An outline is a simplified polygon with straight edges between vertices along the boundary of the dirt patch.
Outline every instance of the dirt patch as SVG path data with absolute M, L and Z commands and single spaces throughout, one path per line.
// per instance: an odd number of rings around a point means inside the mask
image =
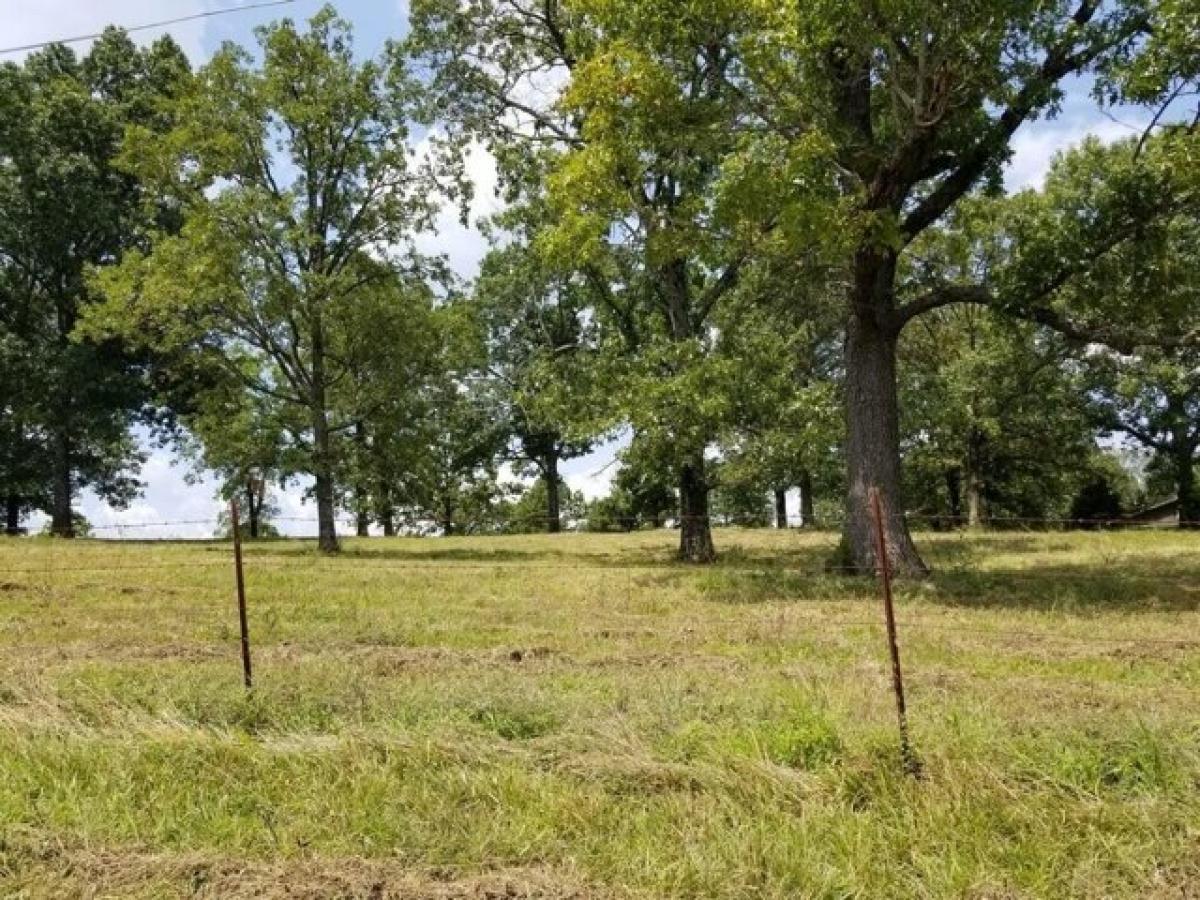
M 28 896 L 81 897 L 131 897 L 280 900 L 457 900 L 603 900 L 617 895 L 586 885 L 578 876 L 543 867 L 511 868 L 473 874 L 442 870 L 414 870 L 395 862 L 350 858 L 300 859 L 272 862 L 208 857 L 196 854 L 158 854 L 127 850 L 87 850 L 28 844 L 0 848 L 0 893 L 4 892 L 6 881 L 28 890 Z
M 1139 642 L 1132 640 L 1126 644 L 1116 646 L 1104 653 L 1108 658 L 1125 661 L 1131 664 L 1137 662 L 1173 662 L 1193 656 L 1200 655 L 1200 650 L 1195 643 L 1186 641 L 1174 642 L 1166 638 L 1154 641 Z

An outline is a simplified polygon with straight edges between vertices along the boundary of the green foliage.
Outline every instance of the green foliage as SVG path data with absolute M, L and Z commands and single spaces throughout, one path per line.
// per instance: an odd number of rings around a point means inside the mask
M 502 522 L 502 529 L 507 533 L 520 533 L 527 534 L 547 531 L 548 489 L 546 479 L 539 478 L 521 492 L 517 500 L 501 511 L 498 517 Z M 558 502 L 560 519 L 562 527 L 571 527 L 584 519 L 588 511 L 583 495 L 570 489 L 566 484 L 560 484 Z
M 393 61 L 355 61 L 349 26 L 326 7 L 300 32 L 289 19 L 257 30 L 261 63 L 240 48 L 228 44 L 205 66 L 172 109 L 178 123 L 166 137 L 133 128 L 125 143 L 124 163 L 184 207 L 188 219 L 179 235 L 161 235 L 149 254 L 133 254 L 117 269 L 101 274 L 97 282 L 109 300 L 90 320 L 91 333 L 136 337 L 186 358 L 199 356 L 257 399 L 241 406 L 288 423 L 285 440 L 291 468 L 313 474 L 323 547 L 336 548 L 333 520 L 339 453 L 335 443 L 361 411 L 338 409 L 335 392 L 357 369 L 368 311 L 381 314 L 367 326 L 390 338 L 407 301 L 429 305 L 429 294 L 404 289 L 401 272 L 425 272 L 429 267 L 410 247 L 414 234 L 428 225 L 433 208 L 429 179 L 412 165 L 407 125 L 411 104 L 403 73 Z M 375 346 L 378 356 L 405 352 L 404 345 Z
M 546 491 L 541 514 L 544 529 L 558 529 L 561 481 L 559 463 L 586 454 L 602 429 L 595 414 L 585 373 L 595 346 L 597 328 L 589 321 L 592 308 L 585 281 L 578 273 L 564 274 L 549 267 L 531 245 L 532 238 L 545 224 L 545 205 L 532 201 L 499 217 L 512 242 L 493 250 L 484 260 L 470 304 L 486 330 L 487 376 L 492 384 L 498 415 L 502 416 L 511 441 L 510 454 L 522 475 L 537 475 Z
M 999 522 L 1008 517 L 1040 518 L 1065 515 L 1072 498 L 1089 476 L 1089 460 L 1096 453 L 1093 428 L 1077 386 L 1068 370 L 1070 355 L 1060 339 L 981 308 L 959 307 L 938 311 L 914 323 L 902 338 L 900 385 L 909 509 L 957 524 L 981 525 L 994 516 Z
M 87 538 L 92 536 L 92 529 L 90 521 L 81 513 L 76 511 L 72 513 L 71 527 L 73 536 L 77 538 Z M 41 534 L 45 537 L 56 536 L 59 532 L 58 527 L 53 521 L 48 519 L 43 526 Z
M 631 531 L 643 528 L 661 528 L 678 510 L 678 497 L 669 472 L 661 467 L 653 453 L 636 434 L 631 444 L 621 455 L 621 467 L 616 473 L 608 496 L 594 500 L 588 507 L 587 530 L 600 532 Z
M 1120 518 L 1123 512 L 1121 497 L 1109 478 L 1099 474 L 1091 480 L 1086 482 L 1072 502 L 1069 517 L 1075 524 L 1092 520 L 1103 523 L 1113 521 Z
M 827 206 L 791 202 L 824 183 L 826 199 L 837 199 L 832 186 L 820 179 L 828 167 L 827 143 L 815 133 L 793 143 L 745 133 L 738 127 L 743 110 L 740 94 L 729 78 L 757 14 L 743 3 L 725 0 L 667 8 L 622 0 L 549 4 L 541 12 L 510 4 L 483 2 L 464 7 L 441 0 L 426 0 L 413 6 L 413 32 L 406 48 L 434 65 L 432 95 L 449 118 L 449 146 L 461 149 L 470 139 L 484 140 L 497 155 L 505 191 L 537 212 L 536 226 L 521 236 L 541 257 L 540 264 L 588 305 L 588 323 L 596 332 L 567 363 L 543 361 L 542 372 L 566 376 L 540 400 L 544 407 L 571 412 L 572 431 L 586 437 L 628 425 L 679 486 L 686 524 L 680 550 L 691 559 L 712 558 L 705 508 L 716 479 L 706 472 L 705 454 L 733 422 L 737 394 L 745 391 L 742 360 L 721 353 L 715 319 L 756 255 L 836 232 Z M 538 91 L 542 73 L 553 84 Z
M 166 38 L 140 51 L 122 30 L 108 28 L 82 60 L 65 46 L 53 45 L 28 57 L 23 64 L 0 65 L 0 104 L 5 110 L 0 135 L 0 366 L 4 371 L 0 494 L 18 497 L 24 506 L 52 510 L 59 534 L 70 534 L 72 499 L 85 486 L 118 505 L 130 499 L 138 486 L 133 476 L 141 459 L 128 432 L 148 397 L 141 371 L 151 351 L 112 340 L 73 341 L 76 323 L 97 300 L 84 278 L 89 266 L 108 266 L 144 242 L 152 227 L 171 228 L 177 218 L 147 195 L 146 185 L 115 166 L 126 127 L 157 134 L 170 124 L 162 105 L 186 88 L 188 65 L 178 46 Z

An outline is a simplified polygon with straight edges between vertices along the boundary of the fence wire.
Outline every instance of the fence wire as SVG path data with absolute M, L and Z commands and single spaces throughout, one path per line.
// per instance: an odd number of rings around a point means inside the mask
M 545 561 L 521 558 L 416 560 L 372 559 L 372 550 L 325 556 L 290 554 L 272 549 L 312 539 L 283 537 L 255 542 L 248 547 L 246 571 L 253 589 L 256 572 L 285 573 L 309 579 L 320 572 L 336 575 L 339 584 L 369 582 L 382 574 L 437 574 L 440 578 L 456 572 L 518 575 L 531 572 L 592 574 L 617 577 L 621 575 L 696 576 L 710 579 L 726 577 L 777 581 L 781 594 L 798 582 L 870 583 L 859 568 L 822 565 L 808 567 L 786 555 L 820 552 L 826 548 L 784 549 L 785 556 L 765 565 L 719 562 L 707 567 L 676 561 L 644 562 L 597 554 L 582 559 Z M 1026 591 L 1030 585 L 1042 585 L 1049 595 L 1078 583 L 1151 584 L 1195 594 L 1200 607 L 1200 573 L 1145 573 L 1051 567 L 1031 568 L 991 568 L 951 562 L 937 568 L 928 582 L 935 585 L 966 581 L 984 583 L 989 587 L 1012 581 Z M 1200 648 L 1200 639 L 1141 636 L 1067 635 L 1055 632 L 1002 629 L 935 621 L 905 613 L 899 622 L 903 630 L 924 630 L 988 636 L 992 638 L 1099 646 L 1140 645 L 1178 649 Z M 219 558 L 196 561 L 145 562 L 110 559 L 102 564 L 63 565 L 56 559 L 39 566 L 0 566 L 0 577 L 19 575 L 48 581 L 78 574 L 135 573 L 139 578 L 155 572 L 174 573 L 198 570 L 231 570 L 231 559 L 221 552 Z M 1086 520 L 1059 518 L 1008 517 L 1002 521 L 1027 525 L 1124 528 L 1138 525 L 1124 520 Z M 94 526 L 92 532 L 226 525 L 223 518 L 128 523 Z M 882 628 L 883 621 L 825 618 L 819 623 L 823 629 Z M 129 543 L 136 545 L 193 543 L 195 539 L 153 538 Z M 270 521 L 316 525 L 315 517 L 272 517 Z M 902 598 L 923 581 L 900 581 L 896 583 Z M 208 539 L 211 552 L 230 545 L 229 539 Z M 903 514 L 891 517 L 909 524 L 921 521 L 924 517 Z M 726 517 L 704 516 L 712 525 L 729 526 Z M 988 532 L 960 532 L 964 539 Z M 21 585 L 5 584 L 7 590 L 19 589 Z

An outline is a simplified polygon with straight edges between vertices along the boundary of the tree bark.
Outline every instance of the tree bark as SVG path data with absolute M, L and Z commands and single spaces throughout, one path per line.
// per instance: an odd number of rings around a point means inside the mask
M 381 480 L 379 484 L 377 501 L 378 505 L 378 519 L 385 537 L 394 537 L 396 533 L 394 507 L 390 488 L 386 480 Z
M 710 485 L 706 481 L 705 462 L 702 451 L 681 468 L 679 482 L 680 506 L 680 540 L 679 557 L 682 561 L 697 563 L 712 563 L 716 557 L 711 531 L 708 506 Z
M 15 536 L 20 534 L 21 511 L 21 498 L 15 495 L 9 494 L 6 498 L 6 522 L 5 531 L 7 535 Z
M 799 477 L 801 528 L 810 528 L 815 526 L 814 497 L 813 481 L 811 473 L 807 470 L 802 470 Z
M 547 493 L 547 518 L 546 529 L 548 533 L 559 533 L 561 529 L 560 492 L 561 480 L 558 469 L 558 451 L 553 449 L 548 452 L 544 461 L 544 477 Z
M 777 529 L 788 529 L 788 522 L 786 502 L 786 488 L 777 488 L 774 490 L 775 522 Z
M 968 443 L 964 471 L 964 485 L 966 504 L 966 520 L 967 528 L 973 530 L 983 527 L 984 515 L 982 466 L 985 438 L 978 430 L 972 427 L 968 436 Z
M 982 489 L 977 474 L 972 471 L 968 470 L 965 487 L 967 512 L 966 519 L 967 529 L 972 530 L 981 528 L 983 523 L 982 512 Z
M 315 492 L 318 516 L 318 544 L 320 551 L 334 553 L 340 549 L 336 531 L 334 484 L 327 465 L 318 463 L 315 479 Z M 328 447 L 328 438 L 326 434 L 325 442 Z
M 875 527 L 868 498 L 871 487 L 878 489 L 884 512 L 884 537 L 893 572 L 900 575 L 923 576 L 929 573 L 913 543 L 902 513 L 896 363 L 897 329 L 880 323 L 873 293 L 881 284 L 868 285 L 871 304 L 857 304 L 849 319 L 846 343 L 846 391 L 847 445 L 849 484 L 841 545 L 832 565 L 838 569 L 868 575 L 876 570 Z M 873 273 L 887 281 L 883 287 L 890 291 L 894 268 L 886 267 L 887 271 Z
M 312 327 L 312 377 L 313 463 L 318 520 L 318 544 L 321 551 L 331 553 L 339 551 L 339 546 L 336 531 L 335 504 L 335 491 L 331 440 L 327 409 L 324 342 L 323 326 L 318 318 Z
M 261 495 L 257 495 L 252 481 L 246 488 L 249 539 L 254 540 L 260 538 L 260 524 L 263 499 Z
M 51 533 L 55 536 L 65 538 L 75 538 L 75 529 L 72 505 L 73 497 L 72 474 L 72 455 L 70 439 L 63 429 L 54 436 L 53 459 L 53 480 Z
M 708 512 L 709 490 L 705 471 L 704 448 L 700 447 L 680 469 L 679 478 L 680 528 L 680 560 L 696 563 L 712 563 L 716 558 Z M 680 257 L 669 261 L 660 269 L 657 287 L 663 302 L 668 330 L 673 341 L 684 342 L 693 339 L 696 328 L 692 315 L 691 291 L 687 261 Z
M 1189 443 L 1182 452 L 1177 453 L 1175 463 L 1179 521 L 1180 527 L 1186 529 L 1200 529 L 1200 493 L 1196 485 L 1194 452 Z
M 961 470 L 957 467 L 950 467 L 945 474 L 945 479 L 948 497 L 948 502 L 950 517 L 950 528 L 956 528 L 962 519 L 962 499 Z
M 370 500 L 369 491 L 365 480 L 360 473 L 356 480 L 355 491 L 356 523 L 356 537 L 369 537 L 370 515 Z M 355 469 L 361 469 L 365 464 L 368 444 L 365 425 L 360 421 L 355 423 L 354 436 L 358 451 L 358 463 Z
M 455 534 L 455 525 L 453 516 L 454 512 L 454 505 L 448 501 L 443 504 L 442 522 L 441 523 L 444 536 L 451 536 Z

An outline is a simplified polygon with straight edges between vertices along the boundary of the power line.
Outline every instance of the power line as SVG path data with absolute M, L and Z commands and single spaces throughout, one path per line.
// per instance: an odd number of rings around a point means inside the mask
M 127 33 L 152 29 L 221 15 L 289 4 L 295 0 L 265 0 L 265 1 L 237 7 L 230 7 L 139 25 L 121 27 Z M 103 32 L 34 43 L 0 49 L 0 55 L 36 50 L 55 44 L 71 44 L 99 38 Z

